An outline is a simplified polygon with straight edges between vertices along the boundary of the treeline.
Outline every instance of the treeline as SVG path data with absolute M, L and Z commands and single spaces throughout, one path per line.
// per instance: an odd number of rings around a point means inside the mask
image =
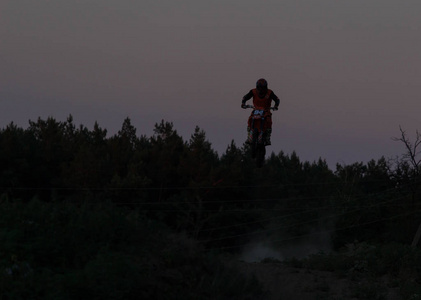
M 205 247 L 236 252 L 249 242 L 263 239 L 277 245 L 300 239 L 313 238 L 328 233 L 336 250 L 354 240 L 381 243 L 386 241 L 411 244 L 421 218 L 419 202 L 419 170 L 403 156 L 392 160 L 383 157 L 366 163 L 359 162 L 349 165 L 337 165 L 335 170 L 331 170 L 323 158 L 313 162 L 301 161 L 297 154 L 273 153 L 267 158 L 262 168 L 256 168 L 247 145 L 237 146 L 233 141 L 221 156 L 215 152 L 202 129 L 196 127 L 189 140 L 185 141 L 176 131 L 172 123 L 163 121 L 156 123 L 153 136 L 139 135 L 128 117 L 117 134 L 107 138 L 107 131 L 96 123 L 91 131 L 83 125 L 76 126 L 70 116 L 63 122 L 51 118 L 31 121 L 25 130 L 12 123 L 0 130 L 0 189 L 1 201 L 29 201 L 35 198 L 49 203 L 68 202 L 80 204 L 93 203 L 110 203 L 141 212 L 147 218 L 161 222 L 200 241 Z

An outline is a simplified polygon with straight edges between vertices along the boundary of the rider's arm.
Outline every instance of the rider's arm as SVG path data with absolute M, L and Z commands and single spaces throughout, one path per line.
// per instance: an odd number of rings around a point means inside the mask
M 280 103 L 280 99 L 276 96 L 274 92 L 272 91 L 271 95 L 271 99 L 275 101 L 275 106 L 277 109 Z
M 246 102 L 247 101 L 253 97 L 253 93 L 251 89 L 243 98 L 242 100 L 242 104 L 243 106 Z

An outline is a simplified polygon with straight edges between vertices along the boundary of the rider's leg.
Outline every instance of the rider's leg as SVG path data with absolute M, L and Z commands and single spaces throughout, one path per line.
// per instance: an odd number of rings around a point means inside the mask
M 271 137 L 272 129 L 270 128 L 268 129 L 266 129 L 265 136 L 265 145 L 271 145 Z
M 252 144 L 253 138 L 253 132 L 251 128 L 251 122 L 252 124 L 251 116 L 250 116 L 247 122 L 247 138 L 246 143 L 248 144 Z
M 248 144 L 252 144 L 253 137 L 253 133 L 250 127 L 247 127 L 247 138 L 246 143 Z
M 271 145 L 271 141 L 272 125 L 272 120 L 271 115 L 269 115 L 266 117 L 265 128 L 265 145 Z

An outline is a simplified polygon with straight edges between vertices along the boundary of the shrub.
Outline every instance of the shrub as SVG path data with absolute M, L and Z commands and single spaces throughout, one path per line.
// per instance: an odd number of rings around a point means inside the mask
M 94 205 L 90 204 L 77 205 L 66 203 L 46 203 L 35 199 L 26 204 L 19 201 L 7 201 L 0 204 L 0 240 L 0 299 L 77 299 L 81 298 L 98 299 L 134 299 L 145 298 L 168 299 L 180 296 L 180 299 L 216 298 L 220 299 L 231 298 L 258 297 L 261 293 L 261 288 L 255 279 L 242 276 L 238 271 L 222 262 L 219 256 L 207 253 L 194 242 L 185 236 L 172 233 L 160 223 L 143 218 L 140 212 L 115 207 L 111 204 Z

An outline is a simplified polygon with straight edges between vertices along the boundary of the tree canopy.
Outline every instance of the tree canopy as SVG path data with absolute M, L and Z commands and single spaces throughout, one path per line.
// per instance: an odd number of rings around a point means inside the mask
M 337 165 L 335 170 L 331 170 L 324 159 L 311 162 L 301 160 L 295 152 L 288 154 L 282 152 L 269 154 L 262 169 L 256 168 L 246 144 L 239 146 L 233 141 L 220 156 L 213 150 L 204 130 L 196 126 L 189 140 L 185 141 L 178 133 L 172 123 L 163 120 L 155 125 L 154 133 L 150 137 L 138 134 L 130 119 L 126 118 L 117 134 L 107 137 L 107 130 L 102 128 L 96 122 L 92 130 L 82 125 L 76 126 L 71 115 L 64 121 L 58 121 L 51 117 L 30 122 L 27 129 L 20 128 L 13 123 L 0 130 L 0 194 L 4 198 L 28 201 L 36 197 L 45 201 L 70 201 L 78 203 L 91 203 L 112 202 L 125 207 L 141 209 L 147 217 L 165 222 L 169 226 L 177 230 L 186 232 L 199 239 L 208 247 L 234 249 L 253 240 L 257 232 L 270 241 L 301 237 L 306 234 L 330 230 L 334 247 L 340 247 L 350 241 L 363 239 L 379 241 L 385 238 L 408 243 L 414 233 L 421 215 L 418 209 L 419 195 L 413 191 L 418 190 L 419 180 L 414 157 L 410 155 L 411 160 L 389 160 L 383 157 L 366 163 L 358 162 L 348 165 Z

